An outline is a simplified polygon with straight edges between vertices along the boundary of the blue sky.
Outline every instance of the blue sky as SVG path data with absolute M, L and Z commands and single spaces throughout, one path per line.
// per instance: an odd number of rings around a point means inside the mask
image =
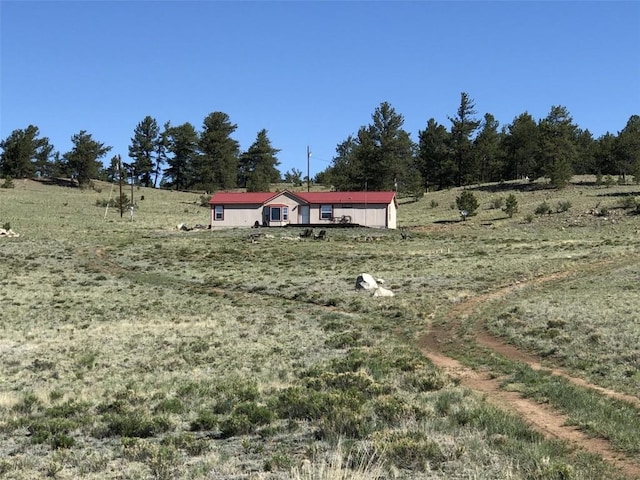
M 504 126 L 525 110 L 538 119 L 545 117 L 553 105 L 565 105 L 580 128 L 588 129 L 596 136 L 622 130 L 631 115 L 640 113 L 640 2 L 418 1 L 234 1 L 18 1 L 0 1 L 0 138 L 5 139 L 13 130 L 35 124 L 61 153 L 71 150 L 71 136 L 83 130 L 114 149 L 104 158 L 105 163 L 116 153 L 126 157 L 135 125 L 148 115 L 173 125 L 190 122 L 200 130 L 205 116 L 214 111 L 224 111 L 238 127 L 233 136 L 244 151 L 253 143 L 259 130 L 266 129 L 273 146 L 280 149 L 281 173 L 296 167 L 306 173 L 306 147 L 311 149 L 311 176 L 329 166 L 337 145 L 369 122 L 375 109 L 386 100 L 405 118 L 404 128 L 416 140 L 430 117 L 450 128 L 449 116 L 454 116 L 463 90 L 474 99 L 479 118 L 491 112 Z

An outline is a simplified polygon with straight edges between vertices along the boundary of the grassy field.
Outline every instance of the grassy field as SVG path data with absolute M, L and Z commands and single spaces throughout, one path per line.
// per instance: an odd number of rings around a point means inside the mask
M 178 231 L 176 225 L 209 225 L 210 211 L 200 205 L 200 194 L 137 188 L 134 219 L 99 205 L 115 194 L 107 183 L 87 191 L 18 179 L 13 189 L 0 189 L 0 226 L 10 226 L 20 237 L 0 237 L 0 478 L 207 479 L 355 478 L 594 479 L 626 478 L 615 466 L 562 440 L 547 439 L 516 415 L 505 412 L 439 369 L 420 353 L 417 341 L 434 325 L 452 330 L 451 356 L 504 379 L 504 387 L 557 408 L 588 434 L 603 439 L 632 462 L 640 463 L 640 414 L 637 408 L 561 381 L 477 346 L 473 339 L 473 329 L 482 328 L 549 364 L 594 384 L 638 397 L 640 393 L 640 281 L 640 219 L 624 202 L 640 195 L 638 185 L 599 187 L 586 177 L 559 191 L 519 182 L 473 188 L 481 205 L 477 215 L 462 223 L 454 206 L 459 189 L 430 193 L 417 202 L 401 202 L 397 218 L 410 238 L 404 241 L 397 230 L 330 229 L 328 241 L 299 240 L 300 228 L 268 229 L 257 242 L 248 241 L 246 229 Z M 383 278 L 396 297 L 379 299 L 353 289 L 357 274 L 364 272 Z M 452 309 L 494 291 L 522 284 L 510 294 L 483 302 L 471 313 L 453 318 Z M 498 206 L 512 192 L 518 198 L 519 212 L 509 219 Z M 551 214 L 534 214 L 544 201 L 553 209 Z M 580 406 L 566 399 L 588 397 Z

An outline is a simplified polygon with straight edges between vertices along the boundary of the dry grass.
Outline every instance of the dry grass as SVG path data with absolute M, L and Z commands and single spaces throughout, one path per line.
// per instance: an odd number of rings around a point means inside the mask
M 544 442 L 512 417 L 499 414 L 477 397 L 456 387 L 413 348 L 412 342 L 432 321 L 441 322 L 451 304 L 495 288 L 590 262 L 611 260 L 638 250 L 637 219 L 618 210 L 608 219 L 585 213 L 599 201 L 615 203 L 620 193 L 635 192 L 637 188 L 576 185 L 565 191 L 517 192 L 521 211 L 512 220 L 489 206 L 497 192 L 476 190 L 483 206 L 478 216 L 461 223 L 451 207 L 457 191 L 432 193 L 417 203 L 400 205 L 400 225 L 411 227 L 411 239 L 404 242 L 396 231 L 330 230 L 328 242 L 298 241 L 296 229 L 272 230 L 256 243 L 246 242 L 246 229 L 177 232 L 176 224 L 209 224 L 209 213 L 196 194 L 135 189 L 138 206 L 133 220 L 95 205 L 110 196 L 110 185 L 97 183 L 100 193 L 16 180 L 16 189 L 0 189 L 0 224 L 8 222 L 21 237 L 0 239 L 0 353 L 3 359 L 0 369 L 0 473 L 7 478 L 290 478 L 377 478 L 559 478 L 560 472 L 572 472 L 573 478 L 610 478 L 614 473 L 596 459 L 578 458 L 560 444 Z M 629 373 L 639 343 L 633 298 L 637 264 L 565 283 L 548 292 L 528 291 L 499 305 L 490 318 L 495 330 L 530 348 L 544 350 L 555 345 L 558 360 L 597 379 L 598 364 L 618 373 L 602 382 L 634 391 L 639 380 Z M 397 297 L 376 300 L 353 290 L 354 278 L 363 271 L 384 278 Z M 568 198 L 574 206 L 568 211 L 526 221 L 525 217 L 544 199 L 552 204 Z M 594 344 L 583 364 L 571 364 L 582 340 Z M 563 320 L 561 335 L 551 337 L 546 330 L 550 317 Z M 514 308 L 523 315 L 505 318 Z M 416 457 L 416 445 L 426 454 Z

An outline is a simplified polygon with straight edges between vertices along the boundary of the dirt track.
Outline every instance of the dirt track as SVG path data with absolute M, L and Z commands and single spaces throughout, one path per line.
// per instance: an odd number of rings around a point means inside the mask
M 507 286 L 486 294 L 471 298 L 455 306 L 447 313 L 445 325 L 432 326 L 420 341 L 421 350 L 433 363 L 460 381 L 462 385 L 485 395 L 486 399 L 497 407 L 516 413 L 536 430 L 549 437 L 565 441 L 591 453 L 597 454 L 618 468 L 630 478 L 640 479 L 640 464 L 620 453 L 614 451 L 606 440 L 589 436 L 575 427 L 566 425 L 566 416 L 548 406 L 523 397 L 518 393 L 503 390 L 500 386 L 500 379 L 486 373 L 477 371 L 444 354 L 447 344 L 457 339 L 452 334 L 461 321 L 486 303 L 497 300 L 520 288 L 565 279 L 572 275 L 572 270 L 534 279 L 534 281 Z M 555 375 L 560 376 L 581 387 L 593 389 L 604 395 L 624 401 L 640 408 L 640 399 L 592 384 L 583 379 L 574 377 L 557 367 L 549 368 L 542 365 L 540 360 L 492 336 L 481 325 L 476 325 L 473 334 L 475 342 L 496 352 L 507 358 L 524 363 L 533 369 L 546 370 Z

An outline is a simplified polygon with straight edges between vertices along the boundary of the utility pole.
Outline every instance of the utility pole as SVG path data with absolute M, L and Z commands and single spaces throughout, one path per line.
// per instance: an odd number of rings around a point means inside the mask
M 118 155 L 118 171 L 119 193 L 119 201 L 118 201 L 120 213 L 120 217 L 122 218 L 123 216 L 122 189 L 123 178 L 122 175 L 122 164 L 120 155 Z
M 307 146 L 307 192 L 311 191 L 310 190 L 310 158 L 311 154 L 309 146 Z
M 134 176 L 134 167 L 133 162 L 131 165 L 130 163 L 131 173 L 131 203 L 130 207 L 131 217 L 131 221 L 133 221 L 134 213 L 134 181 L 135 183 Z

